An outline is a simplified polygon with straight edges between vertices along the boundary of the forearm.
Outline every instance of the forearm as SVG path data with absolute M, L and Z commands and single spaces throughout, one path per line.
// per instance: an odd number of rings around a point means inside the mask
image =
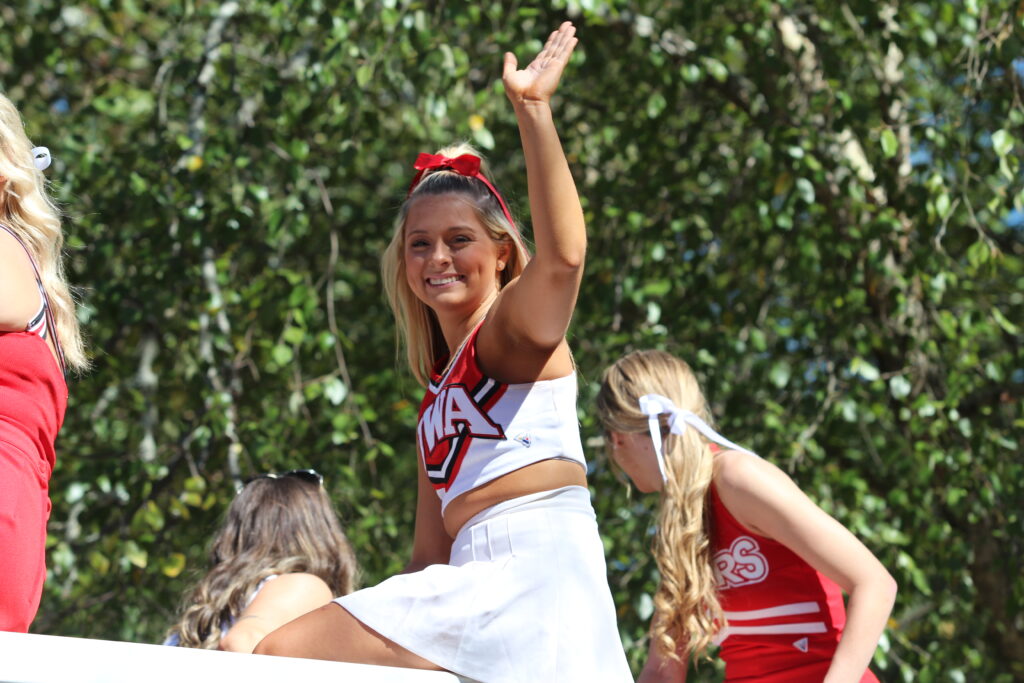
M 636 683 L 685 683 L 687 675 L 686 659 L 676 660 L 662 654 L 652 645 L 649 652 L 647 661 Z
M 885 571 L 869 583 L 860 584 L 850 593 L 847 606 L 847 623 L 824 681 L 828 683 L 858 682 L 868 667 L 891 612 L 896 592 L 896 584 L 890 575 Z
M 554 124 L 551 108 L 547 102 L 528 101 L 516 103 L 515 108 L 527 169 L 528 188 L 536 248 L 536 258 L 578 269 L 583 265 L 586 248 L 586 234 L 582 210 L 574 181 Z
M 672 666 L 659 666 L 654 664 L 649 660 L 637 680 L 637 683 L 685 683 L 686 679 L 686 667 L 678 665 Z

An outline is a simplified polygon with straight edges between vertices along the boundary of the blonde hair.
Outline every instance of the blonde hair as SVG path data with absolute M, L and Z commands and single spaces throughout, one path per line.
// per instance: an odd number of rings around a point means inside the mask
M 180 646 L 215 650 L 225 632 L 244 610 L 260 582 L 272 575 L 300 572 L 310 573 L 321 578 L 336 596 L 349 594 L 357 587 L 359 571 L 354 554 L 323 487 L 293 476 L 257 478 L 247 484 L 229 505 L 225 521 L 211 542 L 209 570 L 188 594 L 180 620 L 168 633 L 178 635 Z
M 31 252 L 39 268 L 41 281 L 48 298 L 57 329 L 53 332 L 59 341 L 68 365 L 77 370 L 84 370 L 88 365 L 76 315 L 74 300 L 64 274 L 62 255 L 63 238 L 58 209 L 45 193 L 45 177 L 34 165 L 31 153 L 32 146 L 25 133 L 21 118 L 13 103 L 0 93 L 0 205 L 0 222 L 14 232 Z
M 466 199 L 473 207 L 477 216 L 495 242 L 511 243 L 510 258 L 500 274 L 499 286 L 503 287 L 521 274 L 531 256 L 523 241 L 516 226 L 510 224 L 494 194 L 478 179 L 461 175 L 451 170 L 439 169 L 426 172 L 401 207 L 395 222 L 393 236 L 382 257 L 381 269 L 386 297 L 395 315 L 399 350 L 404 346 L 408 364 L 415 379 L 423 386 L 428 385 L 434 365 L 449 353 L 436 315 L 429 307 L 417 298 L 407 282 L 404 261 L 404 230 L 410 207 L 415 200 L 423 196 L 451 194 Z M 451 158 L 466 154 L 481 156 L 471 145 L 463 143 L 439 149 L 436 154 Z M 481 173 L 490 179 L 490 173 L 481 157 Z
M 669 433 L 663 417 L 662 429 L 667 479 L 661 499 L 654 552 L 662 580 L 654 599 L 655 613 L 651 635 L 663 654 L 678 660 L 679 649 L 695 656 L 703 653 L 726 622 L 716 589 L 717 578 L 714 570 L 709 497 L 713 474 L 713 452 L 695 429 L 688 429 L 682 436 Z M 682 410 L 690 410 L 711 425 L 706 402 L 693 372 L 685 362 L 663 351 L 648 350 L 629 353 L 605 371 L 597 400 L 597 413 L 606 430 L 627 433 L 648 431 L 648 418 L 639 411 L 638 398 L 650 392 L 668 397 Z

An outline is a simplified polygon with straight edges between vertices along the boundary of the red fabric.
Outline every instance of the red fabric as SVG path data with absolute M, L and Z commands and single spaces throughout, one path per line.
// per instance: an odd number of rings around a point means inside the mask
M 464 154 L 454 158 L 449 158 L 442 155 L 434 155 L 426 153 L 420 153 L 413 166 L 416 170 L 421 171 L 414 179 L 410 191 L 415 187 L 424 170 L 439 168 L 444 168 L 452 170 L 461 175 L 475 177 L 480 173 L 481 159 L 473 154 Z
M 67 399 L 67 388 L 61 371 L 45 340 L 29 332 L 0 333 L 0 630 L 26 632 L 38 608 L 45 573 L 44 550 L 49 511 L 48 482 L 55 460 L 54 442 L 63 422 Z
M 508 221 L 514 239 L 521 244 L 522 239 L 518 232 L 516 224 L 503 198 L 496 188 L 480 171 L 481 159 L 473 154 L 464 154 L 454 158 L 449 158 L 442 155 L 434 155 L 426 153 L 420 153 L 413 165 L 417 172 L 410 185 L 407 196 L 411 196 L 412 192 L 419 183 L 426 170 L 435 169 L 443 169 L 452 171 L 463 176 L 475 178 L 482 181 L 499 203 L 504 215 Z
M 821 683 L 828 668 L 845 625 L 846 616 L 842 593 L 838 585 L 815 570 L 797 555 L 780 543 L 754 533 L 740 524 L 726 508 L 712 485 L 713 539 L 721 605 L 727 614 L 728 634 L 721 646 L 721 655 L 726 664 L 726 682 L 731 683 L 749 682 L 770 683 Z M 877 683 L 875 676 L 866 670 L 860 683 Z
M 501 425 L 495 425 L 498 435 L 487 437 L 475 434 L 467 427 L 460 432 L 458 437 L 429 440 L 423 432 L 423 418 L 426 411 L 448 387 L 459 387 L 470 390 L 469 396 L 477 395 L 483 387 L 489 383 L 493 386 L 482 395 L 479 402 L 472 399 L 464 407 L 478 411 L 485 421 L 492 424 L 489 412 L 505 393 L 508 385 L 492 381 L 482 373 L 476 360 L 476 338 L 482 326 L 482 320 L 465 341 L 454 363 L 445 374 L 443 365 L 449 358 L 444 358 L 434 372 L 420 405 L 418 435 L 419 449 L 430 481 L 435 490 L 447 490 L 458 476 L 463 460 L 475 438 L 505 438 Z

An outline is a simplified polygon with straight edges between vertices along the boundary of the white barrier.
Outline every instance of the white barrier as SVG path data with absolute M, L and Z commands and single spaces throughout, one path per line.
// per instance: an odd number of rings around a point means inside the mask
M 4 683 L 135 683 L 142 682 L 195 683 L 214 680 L 221 683 L 273 681 L 277 683 L 296 681 L 303 683 L 472 683 L 467 679 L 448 673 L 266 656 L 79 638 L 0 632 L 0 680 Z

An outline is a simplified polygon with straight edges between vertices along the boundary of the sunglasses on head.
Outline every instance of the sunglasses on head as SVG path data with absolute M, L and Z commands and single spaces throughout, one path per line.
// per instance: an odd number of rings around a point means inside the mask
M 265 478 L 274 479 L 289 477 L 294 477 L 311 484 L 318 486 L 323 486 L 323 476 L 314 469 L 296 469 L 280 473 L 268 473 L 256 475 L 246 480 L 245 485 L 255 480 Z

